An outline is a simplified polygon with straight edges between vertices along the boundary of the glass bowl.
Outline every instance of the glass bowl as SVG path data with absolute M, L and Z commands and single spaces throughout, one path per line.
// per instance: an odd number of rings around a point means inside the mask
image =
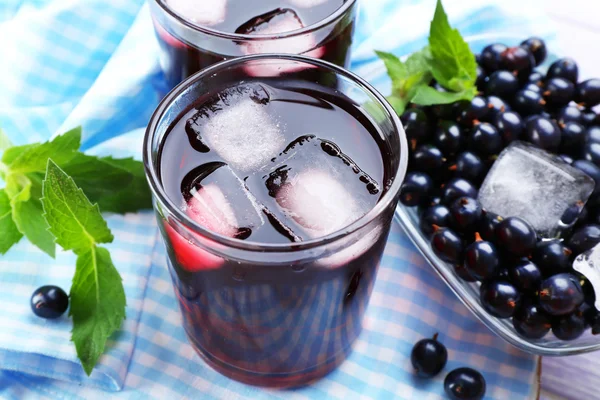
M 600 349 L 600 336 L 594 336 L 588 331 L 578 339 L 571 341 L 562 341 L 554 337 L 551 332 L 541 339 L 534 340 L 521 337 L 515 330 L 510 319 L 499 319 L 492 316 L 485 311 L 479 300 L 479 283 L 471 283 L 463 281 L 455 273 L 452 265 L 443 261 L 435 255 L 426 236 L 420 231 L 416 207 L 406 207 L 399 204 L 396 211 L 396 219 L 414 244 L 428 262 L 467 308 L 485 325 L 493 332 L 509 343 L 526 352 L 538 355 L 555 356 L 563 356 L 584 353 Z M 512 35 L 485 34 L 466 38 L 474 52 L 480 52 L 483 47 L 494 42 L 500 42 L 509 45 L 516 45 L 525 37 Z M 381 78 L 381 74 L 385 74 L 385 69 L 381 66 L 370 70 L 368 76 L 363 76 L 368 80 Z M 549 53 L 546 61 L 542 67 L 547 66 L 558 57 L 554 54 Z M 383 88 L 377 88 L 388 94 Z M 552 47 L 551 42 L 548 47 Z

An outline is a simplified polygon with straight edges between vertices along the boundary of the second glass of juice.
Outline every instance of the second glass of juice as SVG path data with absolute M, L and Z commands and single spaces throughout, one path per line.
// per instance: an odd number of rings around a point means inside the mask
M 144 157 L 161 231 L 167 247 L 169 266 L 183 316 L 183 323 L 192 345 L 208 364 L 227 376 L 250 384 L 280 387 L 300 386 L 329 373 L 346 358 L 360 331 L 390 227 L 407 162 L 407 146 L 404 132 L 394 111 L 380 94 L 358 77 L 330 63 L 300 56 L 255 55 L 230 60 L 206 69 L 183 82 L 164 99 L 153 116 L 146 132 Z
M 229 58 L 251 54 L 272 53 L 302 54 L 326 60 L 341 66 L 348 66 L 357 5 L 357 0 L 149 0 L 153 20 L 161 50 L 161 65 L 170 89 L 187 77 L 210 65 Z

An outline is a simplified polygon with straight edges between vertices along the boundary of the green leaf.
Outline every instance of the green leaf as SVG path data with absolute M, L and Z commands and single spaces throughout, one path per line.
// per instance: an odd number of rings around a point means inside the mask
M 49 159 L 43 186 L 43 196 L 42 201 L 45 217 L 50 227 L 50 231 L 55 237 L 58 244 L 65 250 L 72 250 L 78 254 L 87 251 L 93 246 L 98 243 L 112 242 L 113 236 L 101 214 L 97 204 L 92 205 L 81 189 L 77 187 L 74 181 L 61 169 L 53 161 Z
M 434 16 L 430 26 L 429 45 L 431 56 L 431 60 L 430 65 L 433 76 L 442 86 L 452 91 L 459 92 L 469 89 L 475 85 L 476 75 L 476 64 L 475 57 L 471 50 L 458 31 L 450 26 L 447 16 L 442 5 L 441 0 L 438 0 Z
M 470 100 L 477 94 L 477 90 L 475 87 L 459 92 L 441 92 L 432 87 L 423 85 L 418 90 L 412 100 L 413 103 L 425 106 L 439 104 L 449 104 L 461 100 Z
M 395 111 L 398 115 L 402 115 L 405 111 L 408 100 L 394 95 L 391 95 L 387 97 L 386 98 Z
M 12 218 L 12 210 L 9 197 L 4 189 L 0 189 L 0 254 L 4 254 L 15 244 L 22 238 L 22 235 L 17 228 Z
M 78 255 L 76 269 L 70 292 L 70 309 L 69 314 L 73 320 L 73 327 L 71 340 L 74 342 L 78 356 L 86 373 L 90 375 L 98 360 L 104 351 L 107 339 L 119 328 L 125 316 L 126 299 L 121 277 L 112 262 L 109 251 L 104 248 L 93 246 L 86 251 Z
M 56 246 L 54 236 L 50 233 L 48 224 L 43 215 L 43 207 L 39 197 L 32 196 L 28 201 L 20 202 L 22 201 L 14 202 L 13 209 L 13 219 L 20 232 L 25 235 L 30 242 L 53 258 L 55 257 L 55 252 Z
M 396 87 L 397 85 L 402 86 L 401 83 L 406 79 L 407 75 L 407 69 L 404 63 L 402 63 L 398 57 L 391 53 L 376 50 L 375 52 L 379 58 L 383 61 L 386 68 L 389 76 L 392 81 L 393 86 Z
M 70 161 L 75 155 L 80 146 L 81 140 L 81 128 L 77 128 L 58 136 L 52 140 L 44 143 L 31 145 L 19 146 L 21 148 L 12 147 L 13 152 L 6 151 L 2 160 L 9 168 L 14 173 L 44 172 L 46 169 L 47 159 L 52 158 L 56 164 L 62 165 Z M 12 153 L 17 151 L 21 152 L 17 155 Z
M 111 195 L 95 199 L 103 212 L 111 212 L 120 213 L 135 212 L 144 209 L 152 209 L 152 195 L 145 175 L 143 163 L 130 158 L 124 159 L 117 159 L 107 158 L 103 160 L 109 163 L 116 167 L 124 169 L 133 174 L 133 179 L 127 187 Z
M 9 148 L 13 146 L 10 140 L 6 134 L 4 133 L 2 129 L 0 129 L 0 152 L 3 152 Z
M 86 155 L 82 153 L 76 153 L 75 157 L 62 167 L 65 173 L 70 176 L 92 202 L 97 201 L 103 197 L 112 195 L 130 185 L 134 177 L 130 171 L 116 163 L 111 157 L 102 158 Z

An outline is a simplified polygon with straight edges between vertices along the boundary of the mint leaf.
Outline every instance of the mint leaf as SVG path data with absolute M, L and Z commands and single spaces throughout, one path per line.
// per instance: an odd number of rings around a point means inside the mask
M 55 257 L 55 250 L 56 248 L 54 236 L 50 233 L 48 224 L 43 215 L 43 207 L 39 197 L 32 196 L 29 200 L 23 202 L 19 201 L 14 203 L 12 211 L 12 217 L 19 231 L 26 236 L 29 241 L 43 251 L 53 258 Z
M 410 100 L 406 99 L 393 95 L 389 95 L 391 96 L 386 97 L 387 100 L 398 115 L 402 115 L 404 112 L 409 101 Z
M 461 92 L 474 87 L 476 78 L 476 64 L 475 57 L 469 47 L 460 34 L 458 30 L 452 28 L 449 23 L 447 16 L 442 5 L 441 0 L 438 0 L 434 16 L 430 26 L 429 44 L 431 55 L 430 67 L 434 78 L 444 87 L 452 91 Z
M 78 188 L 73 180 L 49 158 L 45 178 L 43 182 L 43 196 L 42 201 L 44 212 L 44 216 L 50 227 L 50 232 L 56 237 L 56 241 L 64 250 L 72 250 L 77 254 L 87 251 L 96 244 L 112 242 L 113 236 L 101 214 L 97 204 L 93 206 L 80 188 Z
M 407 75 L 407 68 L 398 57 L 391 53 L 387 52 L 379 51 L 375 50 L 375 52 L 379 58 L 383 61 L 386 68 L 388 74 L 392 82 L 393 87 L 399 87 L 401 86 L 400 82 L 406 79 Z
M 0 254 L 4 254 L 15 244 L 22 238 L 22 235 L 17 228 L 17 227 L 12 219 L 12 209 L 10 204 L 10 200 L 4 189 L 0 189 Z
M 13 146 L 10 140 L 6 134 L 4 133 L 2 129 L 0 129 L 0 152 L 2 152 L 9 148 Z
M 70 292 L 70 309 L 69 314 L 73 320 L 73 327 L 71 340 L 74 342 L 78 356 L 86 373 L 90 375 L 99 358 L 105 350 L 106 341 L 120 326 L 125 316 L 126 299 L 121 277 L 113 264 L 108 250 L 101 247 L 92 246 L 85 251 L 80 253 L 77 259 L 76 268 Z
M 473 87 L 460 92 L 441 92 L 430 86 L 420 86 L 412 100 L 412 102 L 416 104 L 425 106 L 439 104 L 449 104 L 461 100 L 471 100 L 477 93 L 477 89 Z
M 20 146 L 20 152 L 17 156 L 13 152 L 19 151 L 19 148 L 15 147 L 11 148 L 12 152 L 7 151 L 3 156 L 2 160 L 13 173 L 20 173 L 43 172 L 46 170 L 47 159 L 52 158 L 56 164 L 63 164 L 71 160 L 75 155 L 80 146 L 81 140 L 81 128 L 75 128 L 47 142 L 39 144 Z
M 387 98 L 397 114 L 401 115 L 404 112 L 407 105 L 411 100 L 419 86 L 429 83 L 431 79 L 428 60 L 429 50 L 426 48 L 421 51 L 413 53 L 404 63 L 397 57 L 390 53 L 379 51 L 375 52 L 383 61 L 386 67 L 388 74 L 392 80 L 392 94 Z
M 110 196 L 130 185 L 133 179 L 133 174 L 125 168 L 121 167 L 118 163 L 112 163 L 113 159 L 109 157 L 105 158 L 101 158 L 80 153 L 76 153 L 75 157 L 62 167 L 65 173 L 70 176 L 92 202 L 97 201 L 105 196 Z
M 152 208 L 152 196 L 145 174 L 143 163 L 130 158 L 124 159 L 117 159 L 107 158 L 103 160 L 109 163 L 116 167 L 124 169 L 131 173 L 134 178 L 126 188 L 111 195 L 95 199 L 103 212 L 108 212 L 122 213 L 135 212 L 144 209 L 148 209 Z

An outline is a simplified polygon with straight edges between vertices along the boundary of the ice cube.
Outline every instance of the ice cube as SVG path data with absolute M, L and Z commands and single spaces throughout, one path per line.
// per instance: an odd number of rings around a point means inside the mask
M 225 20 L 227 9 L 227 0 L 167 0 L 166 3 L 172 10 L 181 16 L 181 17 L 197 24 L 212 26 L 220 23 Z
M 292 54 L 305 54 L 312 57 L 319 58 L 323 56 L 325 51 L 325 47 L 317 47 L 317 42 L 312 33 L 308 33 L 284 38 L 270 38 L 263 40 L 248 41 L 242 44 L 243 51 L 247 54 L 277 53 Z M 278 8 L 274 10 L 258 16 L 245 23 L 237 29 L 235 33 L 248 34 L 274 35 L 291 32 L 303 28 L 304 25 L 299 17 L 292 9 Z M 252 76 L 277 76 L 283 73 L 296 72 L 307 68 L 306 65 L 278 60 L 270 60 L 252 64 L 246 67 L 246 72 Z
M 595 295 L 595 308 L 600 311 L 600 243 L 591 249 L 578 256 L 573 263 L 573 269 L 586 277 L 592 285 Z
M 308 8 L 324 4 L 329 0 L 290 0 L 291 4 L 295 6 L 304 8 Z
M 595 187 L 594 181 L 582 172 L 543 150 L 522 142 L 513 142 L 498 157 L 485 179 L 479 191 L 479 199 L 484 209 L 492 213 L 505 217 L 518 216 L 528 221 L 543 238 L 558 237 L 565 228 L 561 220 L 574 206 L 582 208 Z
M 185 202 L 183 207 L 189 217 L 211 231 L 227 236 L 243 239 L 248 237 L 253 230 L 264 224 L 263 214 L 253 195 L 247 191 L 244 184 L 227 165 L 220 163 L 208 163 L 192 170 L 184 180 L 182 186 Z
M 280 124 L 269 115 L 264 106 L 269 103 L 269 95 L 267 89 L 261 84 L 246 84 L 230 88 L 221 92 L 218 96 L 199 107 L 197 112 L 186 123 L 186 131 L 192 147 L 201 152 L 206 152 L 213 150 L 221 156 L 232 169 L 244 173 L 255 170 L 267 164 L 285 145 L 285 139 L 281 130 Z
M 282 221 L 298 236 L 304 240 L 324 236 L 347 226 L 366 214 L 376 203 L 379 198 L 380 192 L 378 183 L 364 172 L 332 142 L 311 136 L 302 136 L 290 144 L 273 162 L 272 168 L 268 171 L 253 174 L 246 179 L 246 185 L 257 198 L 259 202 Z

